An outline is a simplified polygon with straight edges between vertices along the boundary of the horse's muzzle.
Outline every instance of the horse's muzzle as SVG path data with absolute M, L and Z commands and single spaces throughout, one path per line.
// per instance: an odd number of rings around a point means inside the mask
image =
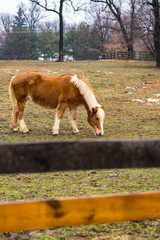
M 96 136 L 102 136 L 102 133 L 95 133 Z

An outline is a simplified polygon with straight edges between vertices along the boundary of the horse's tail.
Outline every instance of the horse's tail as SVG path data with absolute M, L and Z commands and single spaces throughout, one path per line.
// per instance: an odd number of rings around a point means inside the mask
M 9 94 L 11 101 L 12 107 L 13 109 L 17 107 L 17 102 L 14 91 L 12 86 L 12 82 L 14 78 L 13 76 L 12 78 L 9 85 Z

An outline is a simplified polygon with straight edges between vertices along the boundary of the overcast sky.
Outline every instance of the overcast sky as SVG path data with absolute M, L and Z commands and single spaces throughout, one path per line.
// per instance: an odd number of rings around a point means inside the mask
M 0 13 L 8 13 L 15 14 L 17 13 L 17 9 L 18 5 L 22 2 L 26 4 L 26 7 L 29 3 L 29 0 L 1 0 Z M 84 13 L 82 11 L 78 13 L 74 14 L 72 9 L 70 12 L 69 10 L 68 14 L 66 13 L 64 14 L 64 18 L 66 22 L 70 23 L 73 22 L 77 23 L 83 20 L 84 20 Z M 49 12 L 46 12 L 46 16 L 49 17 L 50 21 L 54 21 L 52 20 L 57 19 L 57 15 L 53 13 Z M 82 2 L 85 0 L 80 0 L 77 2 Z
M 20 0 L 2 0 L 1 3 L 0 11 L 1 13 L 3 12 L 7 13 L 11 13 L 13 14 L 17 12 L 17 7 L 20 2 L 24 2 L 26 5 L 28 2 L 28 0 L 22 0 L 24 1 Z

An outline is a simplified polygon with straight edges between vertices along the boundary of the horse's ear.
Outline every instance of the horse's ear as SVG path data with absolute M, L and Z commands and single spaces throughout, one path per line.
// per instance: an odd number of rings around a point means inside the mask
M 102 109 L 104 109 L 104 106 L 101 106 Z
M 92 113 L 96 113 L 97 111 L 97 107 L 93 108 L 92 109 Z

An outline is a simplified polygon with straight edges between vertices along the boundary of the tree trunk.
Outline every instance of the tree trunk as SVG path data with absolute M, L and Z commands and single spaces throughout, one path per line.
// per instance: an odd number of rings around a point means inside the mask
M 130 37 L 132 38 L 129 38 L 126 30 L 121 18 L 117 18 L 118 22 L 119 22 L 120 26 L 123 36 L 123 37 L 125 41 L 127 46 L 128 51 L 129 55 L 131 51 L 132 53 L 134 49 L 133 46 L 133 36 Z
M 135 28 L 135 8 L 136 0 L 131 0 L 130 2 L 131 6 L 131 10 L 130 14 L 131 16 L 130 31 L 129 42 L 128 51 L 130 55 L 131 59 L 133 59 L 134 55 L 133 57 L 134 53 L 133 55 L 134 47 L 133 48 L 134 44 L 134 38 L 135 30 L 134 32 Z
M 63 4 L 64 0 L 62 0 L 60 1 L 59 16 L 59 57 L 58 61 L 61 62 L 63 61 L 63 12 L 62 14 L 63 8 Z
M 160 68 L 160 21 L 159 6 L 158 0 L 153 0 L 152 2 L 153 10 L 155 18 L 154 34 L 154 43 L 155 49 L 156 63 L 156 67 Z

